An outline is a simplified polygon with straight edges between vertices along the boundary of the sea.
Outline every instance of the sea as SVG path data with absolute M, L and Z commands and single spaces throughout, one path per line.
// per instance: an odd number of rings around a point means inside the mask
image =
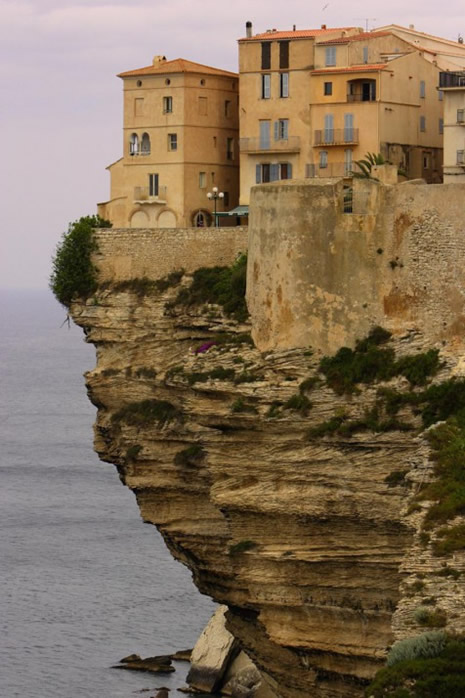
M 134 495 L 120 483 L 115 466 L 100 462 L 92 448 L 95 409 L 87 399 L 83 373 L 95 366 L 95 349 L 84 342 L 82 330 L 74 325 L 68 328 L 65 311 L 48 290 L 32 291 L 5 290 L 0 292 L 0 692 L 1 698 L 127 698 L 156 695 L 156 689 L 165 686 L 171 689 L 170 696 L 183 695 L 176 690 L 185 684 L 186 663 L 178 662 L 174 674 L 158 675 L 113 669 L 120 659 L 134 652 L 146 657 L 192 647 L 216 607 L 196 590 L 189 571 L 170 556 L 157 529 L 141 521 Z

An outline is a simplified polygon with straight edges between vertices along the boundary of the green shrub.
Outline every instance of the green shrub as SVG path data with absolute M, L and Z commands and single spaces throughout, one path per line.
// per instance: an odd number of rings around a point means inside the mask
M 258 381 L 263 379 L 259 374 L 252 373 L 246 369 L 239 374 L 235 377 L 234 382 L 236 384 L 248 383 Z
M 139 367 L 139 368 L 135 370 L 135 373 L 136 377 L 141 378 L 155 379 L 157 374 L 155 369 L 148 367 Z
M 306 415 L 311 408 L 312 404 L 306 396 L 301 393 L 296 393 L 289 398 L 283 405 L 283 409 L 294 410 L 298 412 L 303 415 Z
M 321 384 L 321 379 L 317 376 L 311 376 L 301 382 L 299 386 L 299 391 L 302 393 L 309 391 Z
M 233 555 L 245 552 L 249 550 L 253 549 L 257 547 L 257 543 L 253 541 L 249 540 L 244 540 L 230 546 L 229 549 L 229 555 Z
M 69 225 L 68 231 L 64 233 L 52 259 L 52 272 L 50 278 L 50 288 L 59 302 L 68 309 L 72 301 L 77 298 L 88 298 L 97 290 L 97 270 L 91 260 L 91 255 L 97 251 L 97 246 L 93 233 L 93 228 L 106 228 L 111 227 L 111 223 L 96 216 L 85 216 Z
M 454 568 L 450 567 L 446 565 L 443 567 L 438 571 L 437 571 L 433 573 L 437 576 L 444 577 L 451 577 L 455 579 L 456 581 L 462 574 L 462 572 Z
M 409 470 L 395 470 L 385 477 L 384 481 L 389 487 L 400 485 L 405 483 L 405 477 Z
M 347 418 L 344 414 L 340 416 L 335 415 L 328 420 L 309 429 L 307 436 L 311 439 L 335 433 L 339 430 L 341 426 Z
M 187 466 L 198 465 L 201 460 L 205 457 L 206 453 L 202 445 L 196 443 L 176 453 L 174 460 L 174 464 L 181 466 Z
M 273 400 L 266 414 L 267 419 L 268 418 L 276 418 L 280 416 L 281 412 L 280 408 L 282 407 L 283 403 L 284 402 L 277 400 Z
M 156 422 L 160 426 L 174 420 L 183 421 L 183 415 L 180 410 L 168 401 L 154 400 L 148 400 L 131 403 L 122 408 L 112 416 L 112 422 L 125 421 L 128 425 L 139 426 L 147 426 Z
M 418 624 L 429 627 L 444 627 L 447 623 L 447 615 L 443 610 L 439 609 L 431 610 L 429 607 L 421 606 L 415 610 L 414 617 L 415 620 Z
M 126 454 L 126 458 L 129 460 L 135 459 L 138 455 L 142 449 L 142 445 L 132 445 L 127 449 Z
M 446 642 L 446 635 L 444 631 L 430 631 L 420 635 L 402 640 L 395 643 L 389 652 L 386 663 L 388 667 L 403 661 L 421 658 L 429 658 L 438 656 L 444 649 Z
M 395 369 L 396 373 L 404 376 L 412 386 L 420 385 L 424 385 L 430 377 L 436 374 L 440 366 L 439 357 L 439 351 L 436 349 L 412 356 L 406 356 L 401 358 L 396 362 Z
M 241 255 L 231 267 L 200 268 L 194 272 L 191 285 L 180 290 L 177 297 L 169 307 L 174 307 L 178 305 L 190 306 L 208 303 L 220 305 L 225 313 L 240 322 L 244 321 L 249 317 L 245 301 L 247 260 L 247 255 Z
M 433 553 L 437 556 L 447 555 L 457 551 L 465 549 L 465 524 L 460 524 L 455 526 L 442 528 L 437 531 L 437 537 L 433 544 Z
M 231 412 L 236 413 L 257 413 L 257 409 L 252 405 L 248 404 L 246 401 L 241 398 L 237 398 L 232 404 L 231 407 Z
M 189 385 L 193 385 L 198 382 L 205 382 L 210 379 L 221 380 L 233 380 L 235 376 L 235 370 L 232 368 L 227 368 L 219 366 L 210 371 L 200 372 L 184 373 L 185 376 Z

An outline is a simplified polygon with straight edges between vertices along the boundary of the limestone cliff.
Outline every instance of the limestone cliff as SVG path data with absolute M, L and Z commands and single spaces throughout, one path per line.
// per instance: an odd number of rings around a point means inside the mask
M 73 316 L 97 349 L 97 368 L 87 374 L 88 395 L 98 408 L 94 445 L 101 459 L 116 464 L 122 481 L 134 491 L 144 520 L 157 525 L 173 555 L 189 566 L 200 591 L 229 606 L 229 627 L 282 698 L 362 696 L 363 687 L 381 665 L 394 638 L 410 633 L 418 598 L 404 594 L 417 573 L 428 573 L 429 594 L 440 592 L 449 580 L 429 575 L 442 564 L 419 543 L 418 512 L 406 515 L 413 482 L 426 478 L 431 470 L 424 441 L 408 432 L 394 431 L 377 434 L 365 431 L 348 436 L 308 438 L 308 430 L 343 412 L 356 420 L 376 398 L 376 386 L 367 386 L 357 398 L 337 395 L 324 381 L 308 381 L 309 390 L 298 391 L 303 381 L 316 375 L 320 356 L 301 349 L 262 354 L 250 344 L 234 344 L 234 336 L 251 328 L 226 320 L 217 307 L 167 310 L 166 304 L 176 296 L 176 287 L 143 298 L 130 291 L 103 290 L 90 302 L 73 305 Z M 459 614 L 452 626 L 464 624 L 461 595 L 451 591 L 448 598 L 449 612 Z M 194 350 L 220 331 L 230 341 L 197 355 Z M 404 336 L 395 345 L 400 354 L 419 348 L 420 337 Z M 139 415 L 123 408 L 146 401 L 160 408 L 152 414 Z M 396 470 L 409 470 L 409 478 L 392 487 L 385 479 Z M 311 406 L 291 398 L 307 394 Z
M 143 519 L 158 526 L 173 556 L 188 566 L 200 591 L 228 606 L 228 627 L 261 672 L 271 691 L 280 698 L 360 698 L 395 640 L 423 632 L 426 619 L 451 631 L 465 631 L 464 586 L 465 557 L 459 544 L 445 557 L 439 557 L 434 546 L 442 534 L 432 526 L 422 531 L 432 501 L 419 497 L 435 468 L 419 402 L 420 379 L 400 370 L 384 381 L 361 381 L 356 390 L 338 390 L 321 371 L 320 358 L 376 324 L 387 324 L 393 332 L 386 357 L 414 355 L 436 348 L 441 354 L 429 380 L 438 383 L 463 372 L 463 236 L 454 227 L 461 218 L 453 205 L 448 220 L 439 210 L 441 196 L 452 197 L 453 190 L 435 191 L 428 217 L 421 206 L 429 194 L 421 186 L 392 191 L 365 186 L 364 200 L 386 201 L 383 211 L 343 218 L 339 207 L 343 184 L 319 184 L 313 208 L 306 185 L 296 183 L 276 192 L 283 213 L 268 206 L 277 186 L 258 187 L 259 210 L 251 211 L 249 301 L 255 326 L 228 319 L 217 305 L 174 303 L 180 288 L 189 288 L 192 276 L 180 273 L 160 284 L 130 283 L 131 276 L 149 275 L 155 280 L 182 265 L 160 249 L 163 233 L 146 231 L 106 231 L 100 235 L 100 289 L 92 299 L 74 303 L 70 312 L 97 350 L 97 367 L 86 375 L 89 397 L 98 408 L 94 445 L 101 459 L 116 464 L 122 481 L 135 492 Z M 178 234 L 180 249 L 186 251 L 183 235 L 191 241 L 181 264 L 192 273 L 201 248 L 202 264 L 230 263 L 244 243 L 243 233 L 224 233 L 224 239 L 209 229 L 196 241 L 197 232 Z M 247 340 L 251 330 L 264 353 Z M 399 297 L 398 313 L 389 298 Z M 408 217 L 398 202 L 408 202 Z M 463 522 L 457 507 L 454 524 Z M 222 240 L 230 240 L 222 258 Z

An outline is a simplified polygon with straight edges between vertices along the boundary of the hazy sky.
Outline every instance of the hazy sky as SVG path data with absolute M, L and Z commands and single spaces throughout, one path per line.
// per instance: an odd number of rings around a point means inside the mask
M 237 70 L 237 39 L 244 35 L 245 21 L 252 20 L 255 33 L 271 28 L 310 28 L 325 23 L 329 26 L 364 26 L 367 18 L 370 28 L 390 23 L 407 25 L 413 22 L 417 29 L 456 40 L 459 32 L 465 35 L 465 3 L 461 0 L 450 0 L 443 4 L 429 0 L 381 0 L 344 2 L 320 0 L 318 4 L 295 0 L 235 0 L 231 2 L 202 0 L 5 0 L 0 0 L 0 67 L 1 89 L 0 122 L 4 140 L 2 163 L 1 208 L 0 287 L 45 287 L 48 282 L 51 255 L 68 222 L 96 211 L 96 202 L 106 200 L 109 193 L 109 175 L 104 168 L 122 154 L 122 81 L 115 77 L 116 73 L 150 64 L 154 54 L 165 54 L 169 60 L 179 57 L 231 70 Z

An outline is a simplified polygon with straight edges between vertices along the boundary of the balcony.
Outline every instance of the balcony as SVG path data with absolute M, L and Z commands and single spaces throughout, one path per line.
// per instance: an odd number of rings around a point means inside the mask
M 277 140 L 256 138 L 243 138 L 239 139 L 240 152 L 252 154 L 256 153 L 293 152 L 300 152 L 300 136 L 291 136 L 286 139 L 281 139 Z
M 449 88 L 465 88 L 465 70 L 460 72 L 440 72 L 439 79 L 439 87 L 441 90 Z
M 134 203 L 143 204 L 166 204 L 167 200 L 167 186 L 158 186 L 158 194 L 155 195 L 150 193 L 150 190 L 148 186 L 138 186 L 134 188 Z
M 305 178 L 320 178 L 343 177 L 347 177 L 351 176 L 352 165 L 347 164 L 343 162 L 339 162 L 335 163 L 328 163 L 325 167 L 318 164 L 307 164 L 305 170 Z
M 314 146 L 326 146 L 353 145 L 358 144 L 359 140 L 359 130 L 355 128 L 347 128 L 343 129 L 331 129 L 315 130 L 314 135 Z
M 373 97 L 370 95 L 365 94 L 361 93 L 356 93 L 352 94 L 348 93 L 347 96 L 347 102 L 362 102 L 367 103 L 376 101 L 376 97 Z

